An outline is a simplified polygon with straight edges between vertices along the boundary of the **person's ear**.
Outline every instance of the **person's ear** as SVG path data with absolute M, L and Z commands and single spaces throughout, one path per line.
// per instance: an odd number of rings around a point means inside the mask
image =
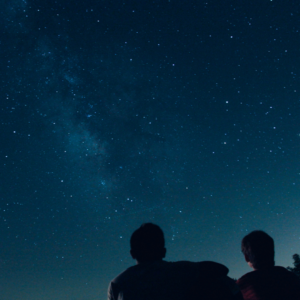
M 253 265 L 249 258 L 247 254 L 244 254 L 245 260 L 249 266 L 250 267 L 254 269 L 255 269 L 253 266 Z

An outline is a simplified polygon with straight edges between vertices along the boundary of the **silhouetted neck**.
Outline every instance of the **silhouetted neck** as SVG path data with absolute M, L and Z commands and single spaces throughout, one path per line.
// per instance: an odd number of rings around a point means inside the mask
M 157 262 L 159 262 L 163 261 L 162 257 L 161 259 L 144 260 L 140 261 L 136 260 L 136 264 L 140 265 L 141 264 L 149 264 Z

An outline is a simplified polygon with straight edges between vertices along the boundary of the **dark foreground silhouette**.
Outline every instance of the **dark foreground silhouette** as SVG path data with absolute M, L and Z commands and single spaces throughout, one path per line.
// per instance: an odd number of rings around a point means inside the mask
M 292 272 L 299 277 L 300 280 L 300 255 L 298 254 L 294 254 L 293 257 L 294 262 L 293 263 L 294 267 L 287 267 L 288 270 Z
M 235 282 L 227 276 L 229 269 L 223 265 L 213 262 L 197 262 L 197 263 L 185 261 L 173 262 L 168 262 L 163 260 L 166 254 L 165 242 L 163 232 L 157 225 L 150 223 L 145 223 L 132 234 L 130 242 L 131 250 L 130 249 L 131 256 L 135 259 L 137 264 L 129 268 L 115 278 L 110 283 L 108 290 L 108 300 L 166 300 L 170 299 L 175 300 L 187 299 L 236 300 L 241 300 L 242 296 Z
M 300 279 L 295 274 L 280 266 L 275 266 L 274 255 L 274 241 L 269 235 L 262 231 L 254 231 L 243 238 L 241 247 L 246 261 L 250 267 L 254 269 L 254 271 L 248 273 L 241 277 L 237 282 L 245 300 L 300 300 Z

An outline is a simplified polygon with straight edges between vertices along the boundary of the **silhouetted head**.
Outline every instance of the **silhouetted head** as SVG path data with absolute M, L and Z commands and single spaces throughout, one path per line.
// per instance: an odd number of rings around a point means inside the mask
M 274 240 L 266 233 L 262 231 L 256 231 L 252 232 L 244 237 L 242 241 L 241 248 L 242 251 L 248 264 L 255 269 L 260 269 L 270 267 L 275 265 L 274 258 Z
M 149 261 L 162 260 L 165 256 L 166 252 L 164 236 L 163 232 L 160 227 L 152 223 L 144 223 L 135 231 L 133 233 L 130 240 L 131 251 L 130 252 L 133 258 L 137 260 L 138 263 Z

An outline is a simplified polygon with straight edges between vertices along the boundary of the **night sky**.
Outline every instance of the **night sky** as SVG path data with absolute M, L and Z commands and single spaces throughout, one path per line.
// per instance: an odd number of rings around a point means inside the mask
M 300 81 L 300 2 L 292 0 L 228 1 L 190 1 L 168 0 L 142 1 L 97 0 L 81 1 L 10 0 L 0 3 L 0 78 L 1 82 L 0 129 L 0 237 L 0 282 L 1 300 L 86 300 L 105 299 L 109 281 L 124 269 L 135 263 L 129 255 L 129 239 L 132 232 L 144 222 L 152 222 L 161 226 L 165 233 L 168 260 L 213 260 L 225 264 L 230 270 L 230 277 L 238 278 L 250 270 L 240 251 L 240 242 L 243 236 L 255 229 L 266 230 L 275 240 L 277 265 L 292 266 L 292 254 L 300 252 Z

